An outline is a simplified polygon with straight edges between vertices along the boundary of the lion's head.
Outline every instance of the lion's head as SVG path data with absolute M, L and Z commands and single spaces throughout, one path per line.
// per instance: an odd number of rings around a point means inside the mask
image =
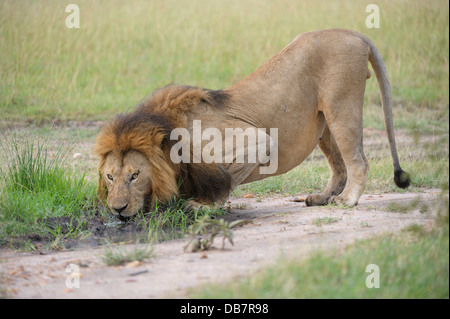
M 135 215 L 137 211 L 148 209 L 156 200 L 165 201 L 178 194 L 178 189 L 174 170 L 167 158 L 165 143 L 169 129 L 168 123 L 163 117 L 139 112 L 136 112 L 124 115 L 120 115 L 104 127 L 98 136 L 95 147 L 95 153 L 100 157 L 99 170 L 99 197 L 107 203 L 112 212 L 123 217 Z
M 94 151 L 99 158 L 99 177 L 98 190 L 100 199 L 105 202 L 114 214 L 123 217 L 131 216 L 140 211 L 149 211 L 157 201 L 163 203 L 178 195 L 182 195 L 188 198 L 204 198 L 212 203 L 230 189 L 231 178 L 228 172 L 221 166 L 214 164 L 173 163 L 170 159 L 170 149 L 174 142 L 169 139 L 171 130 L 175 127 L 184 126 L 183 119 L 183 112 L 195 107 L 196 103 L 204 103 L 207 98 L 211 100 L 219 94 L 201 89 L 188 87 L 169 86 L 155 92 L 150 99 L 140 105 L 135 111 L 125 114 L 120 114 L 103 127 L 97 138 Z

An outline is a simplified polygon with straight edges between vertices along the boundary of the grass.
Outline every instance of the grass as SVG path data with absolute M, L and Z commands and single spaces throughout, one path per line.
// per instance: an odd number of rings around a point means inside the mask
M 9 143 L 3 144 L 2 160 L 6 165 L 0 168 L 0 185 L 1 189 L 0 202 L 0 242 L 5 243 L 15 238 L 33 233 L 42 235 L 53 234 L 55 238 L 61 233 L 56 229 L 46 229 L 44 221 L 49 218 L 60 217 L 79 218 L 83 212 L 89 210 L 94 204 L 96 198 L 95 185 L 90 184 L 85 180 L 85 175 L 76 173 L 64 166 L 67 159 L 65 149 L 61 146 L 54 152 L 49 151 L 45 142 L 41 141 L 34 142 L 26 141 L 20 146 L 16 140 L 10 140 Z M 77 229 L 70 223 L 70 233 L 76 233 Z M 83 223 L 77 223 L 78 227 Z
M 282 0 L 276 2 L 268 0 L 258 1 L 221 0 L 210 2 L 195 0 L 182 4 L 174 0 L 150 3 L 143 0 L 111 3 L 105 0 L 95 2 L 79 0 L 81 28 L 68 30 L 65 25 L 65 3 L 58 1 L 5 0 L 0 3 L 0 108 L 4 121 L 70 119 L 103 119 L 130 108 L 155 89 L 171 82 L 183 83 L 216 89 L 228 87 L 243 78 L 280 50 L 301 32 L 337 27 L 357 30 L 369 36 L 377 46 L 384 57 L 391 80 L 394 100 L 394 117 L 396 126 L 421 131 L 448 130 L 449 81 L 448 46 L 448 1 L 438 0 L 425 2 L 418 0 L 377 1 L 381 14 L 381 28 L 369 30 L 365 25 L 367 0 L 358 2 L 341 0 L 319 5 L 313 0 L 300 1 Z M 377 85 L 373 77 L 367 84 L 365 121 L 368 126 L 380 129 L 384 128 Z
M 403 213 L 408 213 L 413 210 L 420 206 L 419 210 L 423 213 L 427 211 L 428 207 L 426 203 L 422 203 L 420 196 L 406 204 L 396 203 L 398 202 L 392 202 L 387 205 L 386 210 L 390 212 Z
M 313 224 L 319 227 L 324 226 L 322 225 L 327 225 L 331 224 L 336 223 L 340 220 L 341 220 L 341 218 L 333 217 L 325 217 L 321 218 L 317 218 L 313 220 Z
M 140 262 L 149 259 L 154 258 L 153 247 L 149 245 L 142 246 L 144 247 L 136 246 L 127 250 L 123 248 L 109 246 L 105 248 L 101 259 L 107 266 L 119 266 L 131 262 L 136 261 Z
M 360 241 L 347 248 L 342 252 L 335 251 L 326 253 L 318 252 L 303 260 L 281 260 L 274 266 L 263 269 L 257 273 L 243 280 L 225 284 L 204 286 L 192 292 L 191 298 L 241 298 L 245 299 L 278 298 L 394 298 L 449 298 L 449 249 L 448 198 L 443 205 L 444 209 L 438 214 L 437 227 L 430 231 L 418 225 L 409 225 L 401 234 L 393 235 L 386 235 Z M 379 279 L 380 287 L 369 289 L 366 285 L 366 278 L 371 274 L 366 272 L 366 267 L 371 264 L 379 266 Z
M 222 207 L 212 208 L 204 208 L 196 210 L 188 210 L 185 198 L 175 197 L 173 199 L 163 205 L 157 205 L 152 212 L 142 214 L 142 213 L 132 219 L 142 230 L 146 235 L 145 241 L 150 242 L 159 242 L 170 239 L 180 238 L 188 234 L 190 226 L 195 224 L 196 221 L 205 217 L 212 218 L 220 217 L 226 214 L 226 210 Z

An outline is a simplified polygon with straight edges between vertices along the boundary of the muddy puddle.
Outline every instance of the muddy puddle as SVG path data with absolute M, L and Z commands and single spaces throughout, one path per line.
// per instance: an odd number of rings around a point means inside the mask
M 157 231 L 152 231 L 147 228 L 145 224 L 145 219 L 136 219 L 122 220 L 112 215 L 107 217 L 94 214 L 94 216 L 73 219 L 69 217 L 50 217 L 40 222 L 48 232 L 45 234 L 32 234 L 14 241 L 14 246 L 23 246 L 23 243 L 27 241 L 33 246 L 37 248 L 41 251 L 48 250 L 57 250 L 76 249 L 106 245 L 116 243 L 144 243 L 149 242 L 156 243 L 181 238 L 185 236 L 180 230 L 168 228 L 162 228 Z

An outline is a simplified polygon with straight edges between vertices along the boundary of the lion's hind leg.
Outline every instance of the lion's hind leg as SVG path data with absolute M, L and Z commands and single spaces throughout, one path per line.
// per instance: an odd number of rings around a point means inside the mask
M 369 164 L 365 156 L 363 149 L 363 128 L 362 124 L 363 120 L 362 115 L 363 91 L 360 97 L 346 100 L 335 104 L 333 109 L 324 110 L 326 122 L 340 152 L 347 171 L 347 178 L 345 186 L 341 194 L 331 196 L 328 203 L 340 204 L 344 204 L 348 206 L 353 206 L 357 205 L 358 201 L 364 190 L 369 171 Z
M 327 159 L 331 169 L 331 176 L 323 192 L 318 194 L 309 195 L 306 199 L 306 206 L 312 206 L 327 205 L 330 197 L 339 195 L 343 190 L 345 186 L 347 178 L 346 168 L 338 147 L 327 125 L 320 140 L 319 146 Z

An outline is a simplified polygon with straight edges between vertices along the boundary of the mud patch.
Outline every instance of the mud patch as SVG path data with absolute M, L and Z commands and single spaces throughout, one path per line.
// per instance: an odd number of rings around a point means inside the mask
M 97 213 L 93 215 L 84 214 L 84 216 L 75 218 L 67 217 L 48 217 L 37 222 L 43 230 L 41 232 L 18 236 L 10 240 L 10 248 L 22 250 L 25 247 L 32 250 L 36 249 L 40 254 L 48 253 L 52 250 L 59 250 L 74 249 L 99 246 L 107 244 L 123 242 L 138 242 L 145 237 L 146 233 L 143 229 L 142 225 L 135 221 L 121 221 L 113 216 L 107 217 L 102 216 Z
M 179 229 L 167 227 L 158 227 L 156 231 L 151 231 L 147 225 L 149 219 L 154 218 L 156 213 L 150 213 L 143 216 L 123 220 L 118 218 L 113 215 L 109 215 L 96 211 L 94 214 L 90 213 L 85 213 L 80 217 L 75 218 L 67 217 L 49 217 L 39 221 L 42 232 L 14 238 L 12 247 L 18 249 L 25 247 L 37 248 L 41 254 L 48 253 L 52 250 L 80 249 L 118 243 L 145 243 L 149 242 L 156 243 L 168 240 L 181 238 L 186 235 Z

